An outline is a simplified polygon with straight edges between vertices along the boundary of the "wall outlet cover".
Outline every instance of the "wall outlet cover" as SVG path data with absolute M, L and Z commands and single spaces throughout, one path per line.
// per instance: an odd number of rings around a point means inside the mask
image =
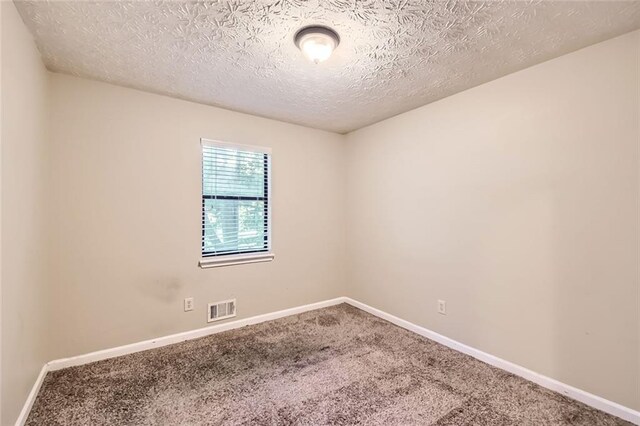
M 191 311 L 194 309 L 194 298 L 192 297 L 188 298 L 185 298 L 184 301 L 184 312 Z

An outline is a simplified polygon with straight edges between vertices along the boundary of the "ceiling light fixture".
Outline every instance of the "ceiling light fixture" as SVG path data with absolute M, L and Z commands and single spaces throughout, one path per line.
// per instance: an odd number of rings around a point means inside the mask
M 337 33 L 330 28 L 322 26 L 308 26 L 299 30 L 295 35 L 294 39 L 296 45 L 309 60 L 317 64 L 329 58 L 333 52 L 335 48 L 339 45 L 340 39 Z

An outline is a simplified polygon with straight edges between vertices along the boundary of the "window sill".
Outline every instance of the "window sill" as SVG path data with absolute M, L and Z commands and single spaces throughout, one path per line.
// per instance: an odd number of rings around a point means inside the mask
M 265 253 L 242 255 L 218 256 L 206 257 L 201 259 L 199 263 L 199 267 L 204 269 L 209 268 L 228 266 L 253 263 L 265 262 L 269 262 L 273 260 L 276 254 L 270 252 L 269 253 Z

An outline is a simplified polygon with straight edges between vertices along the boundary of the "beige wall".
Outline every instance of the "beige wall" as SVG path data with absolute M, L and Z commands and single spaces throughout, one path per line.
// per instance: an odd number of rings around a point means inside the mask
M 348 295 L 469 345 L 632 408 L 640 409 L 639 378 L 638 182 L 639 114 L 639 56 L 640 32 L 635 32 L 527 69 L 347 135 L 348 185 Z M 447 301 L 447 316 L 436 314 L 437 298 Z
M 52 200 L 49 220 L 53 227 L 52 266 L 55 289 L 52 296 L 51 355 L 55 359 L 206 326 L 206 303 L 237 297 L 238 318 L 252 316 L 340 296 L 344 285 L 343 148 L 343 136 L 68 76 L 52 74 L 51 123 Z M 276 257 L 273 262 L 201 270 L 197 265 L 200 258 L 201 215 L 200 137 L 272 147 L 273 227 L 273 246 Z M 195 296 L 195 311 L 183 313 L 183 298 Z
M 2 366 L 3 368 L 2 349 L 2 315 L 2 246 L 1 242 L 2 240 L 2 154 L 3 124 L 2 104 L 4 103 L 2 99 L 2 56 L 1 52 L 2 48 L 3 33 L 2 29 L 3 16 L 2 10 L 4 9 L 0 4 L 0 424 L 3 420 L 3 392 L 2 394 L 3 383 Z
M 1 100 L 2 104 L 1 190 L 2 206 L 2 268 L 1 272 L 2 292 L 2 424 L 9 425 L 15 420 L 41 368 L 48 358 L 44 340 L 47 314 L 47 289 L 46 285 L 47 243 L 46 221 L 48 208 L 47 193 L 45 189 L 47 168 L 47 101 L 48 77 L 34 44 L 12 2 L 1 2 L 2 60 Z

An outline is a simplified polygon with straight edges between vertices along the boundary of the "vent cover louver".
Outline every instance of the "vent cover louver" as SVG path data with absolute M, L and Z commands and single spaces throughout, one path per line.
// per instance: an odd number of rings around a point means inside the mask
M 236 300 L 234 299 L 213 303 L 208 304 L 208 322 L 216 321 L 236 316 Z

